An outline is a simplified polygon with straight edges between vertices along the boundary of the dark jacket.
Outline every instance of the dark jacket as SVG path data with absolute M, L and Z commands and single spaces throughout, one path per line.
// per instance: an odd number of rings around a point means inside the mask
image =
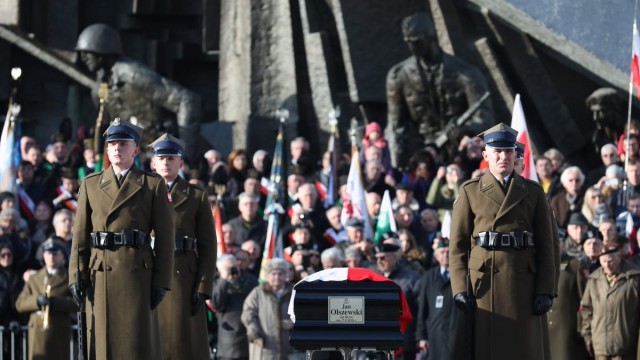
M 392 280 L 400 286 L 404 293 L 412 314 L 416 314 L 418 307 L 418 298 L 420 290 L 420 281 L 421 279 L 419 273 L 406 267 L 400 262 L 398 262 L 397 268 L 389 274 L 388 278 Z M 405 331 L 403 349 L 406 352 L 415 353 L 416 349 L 415 333 L 416 329 L 416 318 L 415 316 Z
M 213 292 L 212 303 L 215 309 L 218 322 L 218 331 L 217 356 L 220 358 L 245 358 L 249 356 L 249 348 L 246 329 L 241 319 L 243 304 L 249 293 L 258 285 L 258 281 L 256 277 L 249 273 L 243 272 L 236 282 L 232 283 L 224 279 L 218 279 L 215 284 Z
M 429 269 L 422 277 L 418 305 L 418 310 L 416 318 L 416 341 L 427 340 L 429 344 L 429 359 L 455 359 L 463 357 L 460 351 L 464 349 L 463 332 L 463 317 L 455 305 L 453 299 L 450 281 L 445 281 L 441 274 L 440 266 Z
M 261 218 L 257 216 L 253 222 L 254 223 L 247 223 L 243 220 L 241 216 L 237 216 L 229 221 L 229 223 L 233 228 L 235 232 L 236 236 L 236 242 L 241 243 L 247 240 L 253 240 L 260 244 L 261 248 L 264 248 L 266 232 L 266 222 Z

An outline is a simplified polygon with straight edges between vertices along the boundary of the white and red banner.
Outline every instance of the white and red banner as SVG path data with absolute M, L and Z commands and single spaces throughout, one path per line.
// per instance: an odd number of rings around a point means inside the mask
M 633 85 L 636 89 L 636 94 L 640 99 L 640 37 L 635 20 L 634 19 L 633 32 L 632 54 L 631 69 L 632 81 Z
M 214 226 L 217 242 L 217 256 L 219 257 L 226 254 L 228 250 L 226 247 L 226 243 L 224 238 L 224 234 L 222 228 L 222 217 L 220 212 L 220 208 L 217 199 L 212 210 L 212 214 L 214 221 Z M 229 249 L 231 254 L 233 253 L 232 249 Z
M 341 223 L 345 226 L 347 221 L 354 218 L 363 220 L 365 224 L 364 231 L 365 238 L 371 241 L 374 235 L 370 223 L 367 210 L 365 196 L 365 192 L 362 179 L 360 161 L 360 157 L 357 148 L 353 145 L 352 150 L 351 164 L 348 176 L 346 196 L 343 200 L 343 208 L 341 214 Z
M 529 136 L 527 125 L 519 94 L 516 94 L 512 115 L 511 127 L 517 131 L 518 131 L 517 141 L 524 144 L 524 157 L 523 162 L 525 166 L 523 171 L 520 175 L 530 180 L 539 182 L 535 168 L 535 164 L 532 151 L 531 152 L 532 143 Z

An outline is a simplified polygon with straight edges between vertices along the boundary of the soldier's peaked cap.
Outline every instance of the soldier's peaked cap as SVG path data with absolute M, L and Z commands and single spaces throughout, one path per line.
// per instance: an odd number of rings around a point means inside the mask
M 106 137 L 106 142 L 115 141 L 133 141 L 137 144 L 139 144 L 143 131 L 143 129 L 127 121 L 117 118 L 113 120 L 108 128 L 103 134 L 104 137 Z
M 524 159 L 525 145 L 525 144 L 518 142 L 516 142 L 516 158 L 519 159 Z
M 486 146 L 489 147 L 501 149 L 516 149 L 516 140 L 518 132 L 514 129 L 503 123 L 499 123 L 499 124 L 492 127 L 477 135 L 477 136 L 482 138 Z
M 165 133 L 155 140 L 149 145 L 153 150 L 155 156 L 182 156 L 184 152 L 185 144 L 184 142 L 171 134 Z

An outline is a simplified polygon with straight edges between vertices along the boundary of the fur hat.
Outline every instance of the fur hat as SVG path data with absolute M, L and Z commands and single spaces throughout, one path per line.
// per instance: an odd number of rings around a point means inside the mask
M 264 265 L 265 274 L 266 273 L 267 274 L 275 270 L 281 270 L 284 274 L 288 274 L 289 272 L 289 265 L 287 261 L 279 258 L 274 258 L 270 260 Z

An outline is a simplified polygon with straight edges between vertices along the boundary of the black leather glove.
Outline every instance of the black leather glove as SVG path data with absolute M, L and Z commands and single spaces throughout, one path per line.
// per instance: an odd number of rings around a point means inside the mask
M 454 300 L 457 307 L 461 310 L 466 312 L 467 311 L 475 309 L 477 307 L 476 300 L 474 299 L 470 299 L 466 293 L 462 292 L 460 293 L 459 293 L 454 296 Z
M 150 306 L 151 310 L 154 310 L 160 303 L 166 294 L 167 290 L 163 288 L 157 287 L 152 287 L 151 292 L 151 297 Z
M 192 310 L 191 312 L 192 316 L 193 316 L 198 313 L 200 309 L 202 309 L 207 297 L 206 295 L 201 293 L 195 292 L 192 297 Z
M 551 308 L 553 304 L 553 298 L 549 295 L 544 294 L 540 294 L 535 297 L 533 305 L 533 314 L 539 316 L 544 314 L 548 312 Z
M 80 307 L 83 302 L 82 293 L 81 295 L 80 287 L 78 283 L 74 283 L 69 286 L 69 289 L 74 300 L 75 301 L 77 306 Z
M 39 295 L 37 298 L 37 303 L 40 308 L 44 308 L 45 306 L 49 305 L 49 298 L 45 295 Z

